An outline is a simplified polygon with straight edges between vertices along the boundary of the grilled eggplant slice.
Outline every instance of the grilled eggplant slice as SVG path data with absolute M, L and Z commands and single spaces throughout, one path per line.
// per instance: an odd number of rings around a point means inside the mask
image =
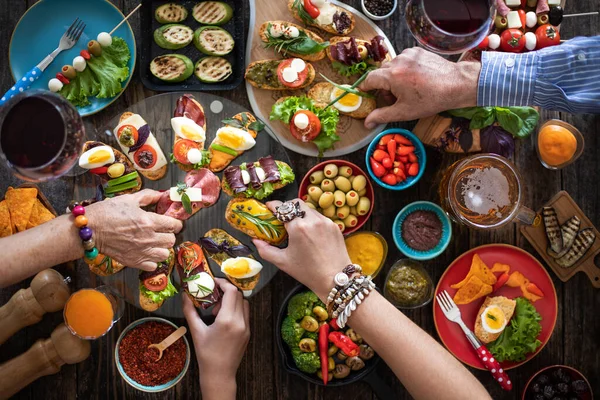
M 188 11 L 181 5 L 174 3 L 169 3 L 159 6 L 155 11 L 155 17 L 158 22 L 162 24 L 177 23 L 182 21 L 186 19 L 188 15 Z
M 585 254 L 593 244 L 596 238 L 593 228 L 588 228 L 580 231 L 577 235 L 572 246 L 563 257 L 556 259 L 556 263 L 560 266 L 564 268 L 569 268 L 576 264 Z
M 559 223 L 556 211 L 553 207 L 547 207 L 549 206 L 543 208 L 543 211 L 542 211 L 546 234 L 549 241 L 549 246 L 551 250 L 557 253 L 563 249 L 563 242 L 561 233 L 561 229 Z
M 219 1 L 204 1 L 195 5 L 192 11 L 193 18 L 200 23 L 207 25 L 222 25 L 228 22 L 233 17 L 233 9 L 229 4 Z
M 194 66 L 191 60 L 186 56 L 178 54 L 166 54 L 154 58 L 150 64 L 151 73 L 157 78 L 163 81 L 172 83 L 184 81 L 191 76 L 194 70 Z
M 234 49 L 234 40 L 230 33 L 224 29 L 216 26 L 204 26 L 199 28 L 195 31 L 193 41 L 197 49 L 203 53 L 212 56 L 223 56 L 228 54 Z
M 177 24 L 168 24 L 157 28 L 154 32 L 154 39 L 157 45 L 162 48 L 174 50 L 182 48 L 188 45 L 192 42 L 194 33 L 192 29 L 185 25 Z
M 570 249 L 574 242 L 580 227 L 581 221 L 577 216 L 573 216 L 563 224 L 561 226 L 561 233 L 563 246 L 561 252 L 555 252 L 549 247 L 547 251 L 548 255 L 556 259 L 561 257 L 565 255 Z
M 205 57 L 196 62 L 194 74 L 201 82 L 208 83 L 214 83 L 226 80 L 232 73 L 232 65 L 224 57 Z

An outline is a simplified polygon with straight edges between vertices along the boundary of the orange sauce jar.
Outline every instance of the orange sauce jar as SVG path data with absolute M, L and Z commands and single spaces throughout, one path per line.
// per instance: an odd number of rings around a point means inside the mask
M 567 166 L 578 158 L 583 149 L 583 137 L 579 131 L 571 125 L 559 120 L 550 120 L 541 127 L 537 136 L 536 146 L 540 160 L 545 167 L 552 169 L 558 169 Z

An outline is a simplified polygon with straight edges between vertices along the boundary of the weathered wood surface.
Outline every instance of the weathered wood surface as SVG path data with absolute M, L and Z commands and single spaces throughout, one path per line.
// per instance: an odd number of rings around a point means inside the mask
M 251 300 L 252 337 L 238 374 L 238 399 L 374 399 L 375 395 L 366 383 L 357 383 L 340 389 L 318 388 L 283 370 L 273 335 L 274 325 L 281 302 L 296 282 L 280 272 L 267 287 Z M 495 399 L 520 399 L 522 390 L 530 376 L 542 367 L 555 364 L 566 364 L 581 370 L 592 383 L 596 396 L 600 396 L 599 318 L 600 296 L 583 274 L 578 274 L 565 284 L 553 275 L 559 299 L 559 316 L 551 341 L 536 358 L 510 373 L 515 386 L 511 393 L 505 393 L 484 371 L 473 371 Z M 148 395 L 135 391 L 126 385 L 116 370 L 113 359 L 114 344 L 119 332 L 129 323 L 148 314 L 129 305 L 121 320 L 108 336 L 92 343 L 92 354 L 88 360 L 76 366 L 64 366 L 59 374 L 41 379 L 23 390 L 14 398 L 23 399 L 45 398 L 49 400 L 146 398 L 162 399 L 199 397 L 198 371 L 195 361 L 191 364 L 188 374 L 175 389 L 159 395 Z M 525 178 L 526 204 L 536 210 L 561 189 L 568 191 L 594 224 L 600 227 L 600 137 L 600 116 L 567 114 L 543 111 L 542 119 L 560 118 L 578 127 L 586 137 L 586 149 L 581 159 L 561 172 L 548 171 L 539 163 L 531 138 L 518 143 L 515 161 Z M 398 211 L 405 205 L 416 200 L 436 200 L 439 171 L 459 158 L 429 151 L 427 171 L 418 185 L 399 194 L 376 188 L 377 207 L 365 228 L 381 232 L 391 244 L 391 222 Z M 452 242 L 447 251 L 435 260 L 424 264 L 436 282 L 450 262 L 461 253 L 477 245 L 493 243 L 511 243 L 523 248 L 544 262 L 519 232 L 516 224 L 495 232 L 482 233 L 456 227 Z M 4 1 L 0 17 L 0 91 L 7 89 L 13 84 L 7 63 L 8 45 L 11 33 L 20 17 L 34 0 Z M 61 312 L 44 316 L 42 322 L 17 334 L 0 348 L 0 362 L 20 354 L 38 339 L 47 337 L 62 320 Z M 129 105 L 155 93 L 144 89 L 136 75 L 122 97 L 103 112 L 85 120 L 90 125 L 103 126 L 110 118 L 126 109 Z M 398 50 L 416 45 L 402 20 L 402 3 L 393 18 L 378 23 Z M 600 19 L 591 17 L 565 19 L 561 32 L 565 38 L 600 33 Z M 60 213 L 70 199 L 73 184 L 67 178 L 41 186 Z M 436 338 L 430 305 L 419 310 L 406 312 L 408 316 Z M 382 362 L 377 370 L 380 377 L 392 387 L 399 399 L 411 398 L 389 369 Z M 79 274 L 75 274 L 67 267 L 60 270 L 73 276 L 75 288 L 95 286 L 97 282 L 79 266 Z M 600 9 L 600 0 L 580 0 L 570 2 L 566 11 L 573 13 Z M 295 169 L 301 177 L 318 159 L 290 154 Z M 216 93 L 249 108 L 243 85 L 233 91 Z M 20 288 L 29 285 L 29 280 L 0 291 L 0 303 L 4 303 Z M 6 170 L 0 169 L 0 194 L 10 185 L 18 183 Z M 385 270 L 377 281 L 381 284 L 387 270 L 401 254 L 391 245 Z M 137 4 L 137 0 L 113 0 L 124 11 L 129 11 Z M 344 158 L 364 166 L 364 149 Z M 139 41 L 139 17 L 133 16 L 130 22 Z M 348 4 L 360 9 L 360 0 L 348 0 Z M 414 122 L 394 125 L 410 129 Z M 250 12 L 245 1 L 246 16 Z

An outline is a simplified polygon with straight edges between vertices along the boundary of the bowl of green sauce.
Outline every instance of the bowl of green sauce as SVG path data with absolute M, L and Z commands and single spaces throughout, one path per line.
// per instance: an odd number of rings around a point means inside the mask
M 395 306 L 400 309 L 413 309 L 421 307 L 429 303 L 433 299 L 434 289 L 432 279 L 420 262 L 409 259 L 400 259 L 394 263 L 387 275 L 384 288 L 384 296 Z

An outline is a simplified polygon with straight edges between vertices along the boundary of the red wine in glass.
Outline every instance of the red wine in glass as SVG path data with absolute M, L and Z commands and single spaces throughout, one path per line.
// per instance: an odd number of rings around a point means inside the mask
M 10 99 L 0 110 L 0 157 L 13 171 L 14 175 L 21 179 L 34 182 L 44 181 L 60 177 L 70 170 L 77 161 L 84 139 L 84 131 L 82 119 L 77 111 L 67 100 L 60 96 L 44 90 L 33 90 L 21 93 Z
M 492 0 L 411 0 L 407 3 L 405 17 L 411 32 L 415 38 L 423 47 L 434 52 L 444 54 L 454 54 L 461 53 L 478 45 L 489 33 L 492 27 L 495 10 Z

